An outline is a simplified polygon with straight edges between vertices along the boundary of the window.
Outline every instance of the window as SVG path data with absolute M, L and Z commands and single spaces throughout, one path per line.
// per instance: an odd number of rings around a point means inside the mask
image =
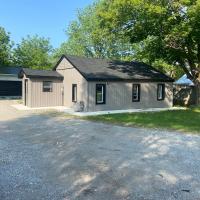
M 77 102 L 77 84 L 72 84 L 72 102 Z
M 105 104 L 106 94 L 106 85 L 104 84 L 96 84 L 96 104 Z
M 132 101 L 135 102 L 139 102 L 140 100 L 140 85 L 138 84 L 133 84 L 132 91 Z
M 53 85 L 52 81 L 43 81 L 43 92 L 52 92 Z
M 165 96 L 165 85 L 163 84 L 158 84 L 157 89 L 157 100 L 164 100 Z

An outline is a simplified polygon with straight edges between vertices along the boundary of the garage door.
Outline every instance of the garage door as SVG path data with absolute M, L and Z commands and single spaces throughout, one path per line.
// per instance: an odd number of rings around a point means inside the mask
M 22 82 L 20 81 L 0 81 L 0 96 L 21 96 L 22 94 Z

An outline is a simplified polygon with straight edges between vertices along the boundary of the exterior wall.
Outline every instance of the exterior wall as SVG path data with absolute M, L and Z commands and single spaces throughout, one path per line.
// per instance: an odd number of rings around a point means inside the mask
M 69 108 L 74 108 L 76 105 L 76 103 L 72 102 L 72 84 L 77 84 L 77 103 L 79 103 L 81 101 L 85 102 L 84 103 L 84 111 L 87 111 L 88 107 L 88 87 L 88 83 L 83 76 L 79 73 L 77 69 L 76 69 L 64 58 L 57 67 L 56 71 L 60 73 L 64 78 L 63 82 L 64 88 L 64 106 L 68 107 Z
M 117 110 L 133 109 L 154 108 L 165 108 L 173 106 L 173 83 L 165 83 L 165 99 L 161 101 L 157 101 L 157 86 L 158 82 L 153 82 L 147 83 L 143 82 L 134 82 L 134 84 L 140 84 L 141 91 L 140 94 L 140 102 L 132 102 L 132 86 L 133 82 L 89 82 L 80 74 L 78 70 L 74 67 L 64 58 L 59 64 L 56 69 L 64 78 L 63 80 L 54 79 L 36 78 L 27 79 L 24 74 L 23 81 L 23 100 L 24 102 L 25 92 L 24 87 L 26 78 L 28 82 L 27 106 L 32 107 L 64 106 L 77 110 L 78 105 L 81 101 L 84 102 L 84 111 L 94 111 Z M 102 84 L 100 83 L 106 84 L 106 104 L 96 105 L 96 84 Z M 53 81 L 53 92 L 43 92 L 43 81 Z M 77 103 L 72 102 L 72 85 L 77 83 Z
M 41 78 L 43 79 L 34 78 L 30 78 L 32 79 L 27 79 L 28 81 L 28 87 L 27 102 L 27 106 L 30 107 L 45 107 L 58 106 L 62 106 L 63 104 L 63 98 L 62 91 L 63 85 L 62 80 L 55 79 L 49 78 L 51 79 Z M 52 92 L 43 92 L 43 81 L 52 81 L 53 83 L 53 85 Z M 25 81 L 26 77 L 24 75 L 23 82 L 23 102 L 25 102 Z
M 160 108 L 171 107 L 173 104 L 173 87 L 172 83 L 165 83 L 165 100 L 161 101 L 157 101 L 157 84 L 159 83 L 135 83 L 135 81 L 134 84 L 140 84 L 141 89 L 140 98 L 140 102 L 132 102 L 132 85 L 133 83 L 121 82 L 107 82 L 106 85 L 106 104 L 104 104 L 96 105 L 96 84 L 103 83 L 105 84 L 105 82 L 89 82 L 89 102 L 88 111 L 93 111 L 114 110 L 132 109 L 153 108 Z
M 64 106 L 71 108 L 75 108 L 76 103 L 72 102 L 72 84 L 77 84 L 77 102 L 83 101 L 85 106 L 84 111 L 92 111 L 115 110 L 129 109 L 156 108 L 165 108 L 173 106 L 173 87 L 172 83 L 165 83 L 165 98 L 162 102 L 157 100 L 157 86 L 158 82 L 146 83 L 137 83 L 141 85 L 140 102 L 132 102 L 132 84 L 134 83 L 128 82 L 106 82 L 106 99 L 106 104 L 96 105 L 96 83 L 105 83 L 105 82 L 88 82 L 79 72 L 76 68 L 75 68 L 64 58 L 57 67 L 56 71 L 60 73 L 64 78 L 63 82 L 64 88 Z

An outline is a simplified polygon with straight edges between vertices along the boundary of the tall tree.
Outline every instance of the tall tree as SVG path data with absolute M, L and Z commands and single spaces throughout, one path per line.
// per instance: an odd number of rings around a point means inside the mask
M 0 27 L 0 67 L 5 66 L 7 66 L 11 64 L 11 49 L 13 45 L 13 44 L 10 39 L 10 33 L 6 32 L 4 28 L 2 27 Z
M 130 41 L 130 36 L 122 31 L 118 28 L 111 26 L 113 22 L 110 20 L 112 12 L 106 12 L 107 8 L 109 8 L 105 0 L 98 0 L 92 5 L 87 7 L 81 11 L 78 12 L 77 20 L 73 21 L 68 28 L 66 32 L 68 36 L 68 40 L 61 45 L 54 53 L 54 62 L 63 54 L 69 54 L 90 57 L 103 58 L 107 58 L 123 60 L 134 60 L 132 59 L 143 61 L 152 65 L 165 73 L 167 73 L 173 77 L 179 77 L 183 74 L 183 70 L 180 68 L 175 69 L 173 63 L 165 60 L 161 57 L 157 57 L 157 53 L 152 52 L 151 48 L 154 48 L 154 44 L 150 36 L 141 42 L 134 42 Z M 108 1 L 109 6 L 114 1 Z M 128 0 L 124 2 L 128 4 Z
M 52 47 L 50 44 L 49 39 L 43 38 L 45 37 L 40 37 L 36 35 L 37 36 L 27 36 L 27 38 L 23 38 L 20 44 L 17 44 L 17 46 L 14 50 L 14 57 L 15 63 L 24 67 L 35 69 L 48 69 L 51 67 L 50 56 L 50 55 L 52 51 Z
M 63 43 L 59 49 L 57 49 L 54 55 L 58 57 L 62 54 L 70 54 L 89 57 L 104 58 L 111 58 L 122 59 L 126 57 L 132 52 L 131 46 L 130 46 L 128 41 L 125 37 L 121 38 L 116 38 L 116 35 L 111 33 L 107 34 L 107 31 L 101 28 L 97 14 L 97 8 L 99 5 L 98 1 L 92 5 L 87 7 L 81 11 L 78 12 L 77 20 L 73 21 L 68 28 L 66 32 L 68 36 L 67 42 Z
M 200 25 L 200 0 L 163 0 L 159 1 L 155 0 L 102 0 L 100 9 L 98 11 L 99 18 L 101 21 L 102 26 L 112 32 L 116 32 L 129 37 L 130 42 L 133 44 L 140 44 L 143 53 L 147 53 L 149 57 L 149 61 L 152 62 L 157 59 L 161 59 L 169 64 L 171 64 L 177 68 L 175 69 L 181 68 L 186 73 L 188 78 L 192 80 L 195 84 L 197 89 L 197 103 L 200 103 Z

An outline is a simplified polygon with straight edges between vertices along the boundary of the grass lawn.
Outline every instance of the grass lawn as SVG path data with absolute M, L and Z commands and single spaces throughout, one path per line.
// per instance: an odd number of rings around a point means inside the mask
M 97 121 L 110 123 L 123 125 L 130 126 L 137 126 L 153 128 L 162 128 L 187 132 L 195 132 L 200 134 L 200 107 L 192 107 L 194 108 L 189 108 L 185 110 L 164 111 L 160 112 L 155 112 L 137 113 L 133 113 L 113 114 L 105 115 L 93 116 L 85 117 L 86 119 L 94 121 Z

